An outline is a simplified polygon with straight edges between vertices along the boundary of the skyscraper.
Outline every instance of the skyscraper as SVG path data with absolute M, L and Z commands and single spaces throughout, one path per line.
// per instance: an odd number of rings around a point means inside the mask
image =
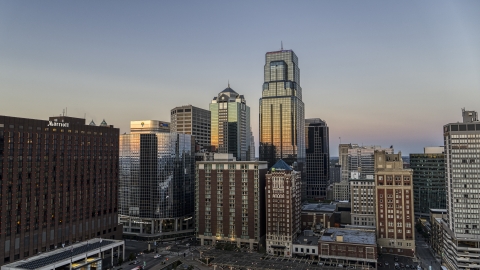
M 472 265 L 480 265 L 480 216 L 479 212 L 480 206 L 479 186 L 480 170 L 480 125 L 477 112 L 473 111 L 466 111 L 462 109 L 463 123 L 452 123 L 445 125 L 443 129 L 445 149 L 445 168 L 447 200 L 446 198 L 447 214 L 443 235 L 444 243 L 444 251 L 442 254 L 443 262 L 451 269 L 473 269 Z
M 231 153 L 237 160 L 246 161 L 250 159 L 251 138 L 250 121 L 250 109 L 246 104 L 244 96 L 237 93 L 229 86 L 217 95 L 219 96 L 213 98 L 210 104 L 211 120 L 211 145 L 215 147 L 218 153 Z
M 329 147 L 329 129 L 325 121 L 318 118 L 305 120 L 305 142 L 306 148 L 305 181 L 303 181 L 302 188 L 305 192 L 304 194 L 306 199 L 315 199 L 326 198 L 326 189 L 328 185 L 330 164 Z
M 300 71 L 298 65 L 298 58 L 292 50 L 282 50 L 278 51 L 266 52 L 266 60 L 264 68 L 264 81 L 259 113 L 260 113 L 260 160 L 267 161 L 270 167 L 274 165 L 278 159 L 282 159 L 288 164 L 292 165 L 295 161 L 300 167 L 305 161 L 305 132 L 304 127 L 305 123 L 304 108 L 304 104 L 302 100 L 302 90 L 300 86 Z
M 358 172 L 360 178 L 366 178 L 374 175 L 374 151 L 384 151 L 388 154 L 393 154 L 393 145 L 389 148 L 383 148 L 380 146 L 360 146 L 357 144 L 339 144 L 339 162 L 341 166 L 341 180 L 348 181 L 349 177 L 350 177 L 352 172 Z
M 211 139 L 210 135 L 211 131 L 211 111 L 203 109 L 190 105 L 184 105 L 186 106 L 176 107 L 171 110 L 171 131 L 175 133 L 189 134 L 193 135 L 197 144 L 201 147 L 205 147 L 209 145 Z
M 193 233 L 194 193 L 194 168 L 195 164 L 194 141 L 191 135 L 166 132 L 138 133 L 120 134 L 120 155 L 119 159 L 120 171 L 119 204 L 119 220 L 124 226 L 124 236 L 139 238 L 145 240 L 157 239 L 168 234 L 168 238 Z
M 108 239 L 121 239 L 122 226 L 117 223 L 118 188 L 118 145 L 119 129 L 104 123 L 100 126 L 86 125 L 85 119 L 63 116 L 50 117 L 49 121 L 4 116 L 0 116 L 0 181 L 1 185 L 0 230 L 0 264 L 21 260 L 41 252 L 45 252 L 62 246 L 97 237 Z
M 416 216 L 430 216 L 430 209 L 446 209 L 445 172 L 445 162 L 444 147 L 424 147 L 424 153 L 410 154 L 410 167 L 413 171 L 414 206 Z

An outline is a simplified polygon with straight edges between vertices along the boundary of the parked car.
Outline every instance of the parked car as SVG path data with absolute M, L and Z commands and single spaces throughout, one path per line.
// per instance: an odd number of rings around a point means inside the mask
M 161 255 L 157 254 L 153 257 L 156 259 L 161 257 Z

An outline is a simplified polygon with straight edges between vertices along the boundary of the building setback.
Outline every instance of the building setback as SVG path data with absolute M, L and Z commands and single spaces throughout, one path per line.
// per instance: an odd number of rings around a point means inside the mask
M 184 106 L 176 107 L 171 110 L 171 131 L 175 133 L 189 134 L 194 136 L 196 143 L 202 148 L 210 145 L 211 135 L 211 111 L 203 109 L 190 105 L 186 105 Z
M 214 245 L 218 243 L 229 243 L 237 246 L 258 250 L 260 243 L 265 235 L 265 175 L 267 171 L 267 163 L 262 161 L 236 161 L 231 154 L 215 154 L 213 161 L 197 161 L 196 166 L 195 205 L 195 229 L 197 237 L 201 240 L 201 245 Z
M 414 224 L 413 196 L 412 175 L 413 173 L 411 169 L 403 169 L 403 162 L 400 151 L 398 154 L 388 154 L 384 151 L 375 151 L 375 174 L 376 196 L 376 224 L 378 245 L 382 248 L 381 252 L 386 253 L 414 257 L 415 251 Z
M 443 261 L 449 269 L 471 269 L 474 264 L 477 269 L 480 264 L 480 215 L 479 211 L 480 205 L 479 185 L 480 171 L 480 123 L 477 112 L 473 111 L 467 111 L 462 109 L 463 123 L 451 123 L 444 126 L 445 167 L 447 199 L 446 204 L 447 214 L 445 218 L 443 238 L 444 244 L 442 256 Z
M 286 163 L 291 165 L 297 163 L 300 167 L 305 161 L 305 119 L 304 104 L 302 100 L 302 90 L 300 86 L 300 70 L 298 66 L 298 59 L 295 53 L 291 50 L 282 50 L 279 51 L 267 52 L 265 57 L 264 74 L 264 81 L 259 111 L 260 115 L 260 126 L 259 130 L 260 142 L 259 152 L 261 160 L 267 161 L 270 167 L 274 165 L 279 159 L 283 159 Z
M 446 209 L 445 170 L 445 162 L 444 147 L 424 147 L 424 154 L 410 154 L 410 167 L 413 171 L 414 208 L 416 216 L 429 216 L 430 209 Z
M 329 129 L 325 121 L 318 118 L 305 120 L 305 140 L 306 152 L 305 175 L 305 180 L 303 181 L 302 188 L 304 191 L 301 196 L 308 200 L 326 199 L 326 191 L 329 180 L 330 159 L 329 150 Z
M 292 244 L 300 232 L 301 210 L 301 177 L 300 172 L 295 171 L 288 165 L 284 161 L 280 159 L 270 170 L 266 176 L 266 197 L 267 219 L 266 244 L 267 253 L 289 257 L 291 257 L 293 249 Z
M 122 226 L 117 224 L 118 164 L 118 145 L 119 129 L 108 126 L 104 120 L 101 126 L 85 125 L 85 119 L 64 116 L 50 117 L 48 121 L 4 116 L 0 116 L 0 161 L 1 203 L 0 250 L 0 264 L 16 261 L 69 244 L 97 237 L 121 240 Z

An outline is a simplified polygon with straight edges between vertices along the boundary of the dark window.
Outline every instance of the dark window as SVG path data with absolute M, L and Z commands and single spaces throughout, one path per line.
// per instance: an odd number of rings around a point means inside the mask
M 451 131 L 458 131 L 458 125 L 451 125 Z
M 459 125 L 459 130 L 462 131 L 466 131 L 466 125 Z

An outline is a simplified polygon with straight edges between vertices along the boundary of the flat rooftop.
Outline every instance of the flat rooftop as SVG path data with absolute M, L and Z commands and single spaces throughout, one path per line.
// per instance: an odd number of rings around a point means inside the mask
M 293 245 L 309 245 L 318 246 L 318 243 L 319 237 L 315 236 L 307 236 L 301 235 L 299 236 L 298 236 L 296 241 L 293 242 Z
M 322 236 L 320 237 L 320 241 L 327 242 L 340 242 L 356 244 L 376 245 L 376 236 L 375 231 L 371 230 L 356 230 L 352 229 L 334 228 L 329 228 L 324 231 Z M 343 236 L 343 241 L 337 241 L 337 236 Z
M 100 253 L 100 250 L 105 251 L 125 244 L 123 240 L 118 240 L 94 238 L 86 241 L 63 247 L 58 248 L 55 250 L 39 254 L 26 259 L 8 264 L 1 267 L 2 270 L 25 269 L 55 269 L 67 265 L 80 259 L 84 260 L 87 257 Z
M 333 213 L 336 209 L 336 205 L 335 204 L 325 203 L 316 203 L 314 204 L 307 204 L 302 206 L 302 211 L 319 212 L 329 212 Z

